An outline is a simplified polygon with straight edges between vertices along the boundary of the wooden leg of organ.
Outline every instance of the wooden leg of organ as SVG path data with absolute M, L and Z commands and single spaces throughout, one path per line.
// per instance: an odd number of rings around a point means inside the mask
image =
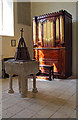
M 34 73 L 33 78 L 33 88 L 32 92 L 35 93 L 39 92 L 38 91 L 36 87 L 36 75 Z
M 9 89 L 8 93 L 14 93 L 14 91 L 12 87 L 12 75 L 9 75 Z

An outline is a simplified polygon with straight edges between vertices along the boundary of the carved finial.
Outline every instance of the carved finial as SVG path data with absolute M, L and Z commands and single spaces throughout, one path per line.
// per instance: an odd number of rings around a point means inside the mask
M 23 36 L 23 28 L 19 31 L 21 31 L 21 39 Z

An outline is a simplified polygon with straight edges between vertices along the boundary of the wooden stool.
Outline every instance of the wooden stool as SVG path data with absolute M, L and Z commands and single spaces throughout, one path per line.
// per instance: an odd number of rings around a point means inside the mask
M 52 74 L 54 80 L 54 66 L 52 65 L 53 66 L 47 65 L 42 65 L 44 66 L 40 66 L 43 67 L 49 70 L 49 79 L 51 82 L 52 78 L 51 80 L 51 76 Z M 52 72 L 51 73 L 51 71 L 52 71 Z

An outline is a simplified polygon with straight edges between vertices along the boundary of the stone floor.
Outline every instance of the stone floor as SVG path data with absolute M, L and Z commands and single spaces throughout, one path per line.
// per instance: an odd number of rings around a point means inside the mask
M 14 94 L 9 94 L 8 91 L 8 79 L 3 79 L 2 86 L 2 118 L 76 118 L 76 80 L 74 79 L 68 79 L 64 80 L 55 79 L 52 81 L 45 80 L 41 80 L 37 79 L 37 83 L 38 93 L 32 93 L 32 79 L 29 79 L 29 86 L 28 96 L 25 98 L 21 98 L 21 97 L 18 90 L 18 79 L 16 76 L 14 79 L 13 77 L 13 82 Z

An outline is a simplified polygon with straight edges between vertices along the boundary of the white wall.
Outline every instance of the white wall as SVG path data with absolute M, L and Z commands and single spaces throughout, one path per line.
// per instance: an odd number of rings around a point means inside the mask
M 1 61 L 2 57 L 2 37 L 0 37 L 0 78 L 2 74 L 2 65 Z
M 77 19 L 76 24 L 76 79 L 78 79 L 78 14 L 76 14 L 76 21 Z M 76 7 L 76 11 L 78 11 L 78 2 L 77 0 Z M 78 83 L 77 82 L 77 84 L 78 84 Z
M 73 17 L 72 22 L 72 46 L 73 44 L 72 49 L 72 72 L 75 77 L 76 75 L 76 3 L 74 2 L 33 2 L 32 5 L 32 17 L 35 16 L 37 16 L 49 13 L 56 12 L 62 9 L 66 10 L 67 11 L 72 14 L 72 19 Z
M 18 43 L 20 36 L 20 29 L 23 28 L 24 30 L 24 35 L 23 36 L 29 51 L 31 59 L 33 55 L 32 53 L 33 49 L 32 35 L 32 31 L 31 26 L 20 24 L 18 24 L 17 19 L 18 15 L 17 14 L 17 3 L 14 3 L 14 37 L 10 37 L 4 36 L 2 38 L 2 56 L 5 57 L 14 57 L 16 49 L 17 46 L 15 47 L 11 47 L 11 39 L 15 39 L 17 44 L 16 45 L 18 45 Z M 24 12 L 22 15 L 25 14 Z
M 30 18 L 33 18 L 33 16 L 37 16 L 41 15 L 58 11 L 62 9 L 66 10 L 70 13 L 71 13 L 73 18 L 72 21 L 72 39 L 73 37 L 72 42 L 73 45 L 72 50 L 72 55 L 73 53 L 72 60 L 73 63 L 72 66 L 73 64 L 72 69 L 73 75 L 76 75 L 76 3 L 74 2 L 69 2 L 71 3 L 67 2 L 68 3 L 62 2 L 64 3 L 58 2 L 59 3 L 55 2 L 56 3 L 52 2 L 50 3 L 46 2 L 48 3 L 44 2 L 43 3 L 41 2 L 42 3 L 35 2 L 37 3 L 33 2 L 32 5 L 31 13 L 32 17 Z M 20 35 L 20 29 L 23 28 L 24 28 L 24 39 L 29 50 L 31 58 L 33 58 L 33 48 L 32 33 L 32 26 L 30 26 L 19 24 L 17 22 L 17 3 L 14 3 L 15 8 L 14 11 L 14 20 L 15 18 L 14 22 L 15 20 L 14 24 L 15 23 L 14 27 L 15 25 L 14 31 L 15 35 L 14 33 L 14 37 L 10 37 L 4 36 L 2 38 L 2 56 L 5 57 L 13 57 L 15 54 L 16 49 L 17 45 L 16 47 L 11 47 L 11 39 L 16 39 L 17 44 L 18 46 L 18 43 Z M 0 44 L 1 46 L 1 42 L 0 40 Z M 32 19 L 31 20 L 32 22 Z

